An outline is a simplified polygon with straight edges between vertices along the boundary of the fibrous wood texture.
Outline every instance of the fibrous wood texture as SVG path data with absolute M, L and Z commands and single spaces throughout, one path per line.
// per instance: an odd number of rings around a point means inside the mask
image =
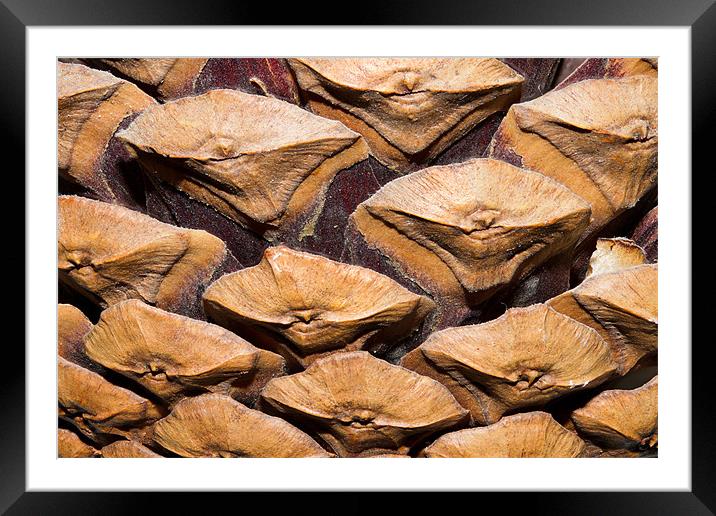
M 57 68 L 58 136 L 58 456 L 93 458 L 212 457 L 216 458 L 653 457 L 658 455 L 657 371 L 658 339 L 658 62 L 656 58 L 291 57 L 63 58 Z

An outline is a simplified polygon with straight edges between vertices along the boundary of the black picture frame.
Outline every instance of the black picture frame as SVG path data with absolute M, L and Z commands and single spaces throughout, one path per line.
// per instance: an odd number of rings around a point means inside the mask
M 716 7 L 713 0 L 602 0 L 598 2 L 586 0 L 494 0 L 475 2 L 441 0 L 358 2 L 355 9 L 340 14 L 339 3 L 318 1 L 268 8 L 264 2 L 165 0 L 0 0 L 0 50 L 3 74 L 0 108 L 3 155 L 17 159 L 12 167 L 6 160 L 6 176 L 15 176 L 4 183 L 5 193 L 25 191 L 24 176 L 10 170 L 24 170 L 25 107 L 25 29 L 30 26 L 95 25 L 312 25 L 344 23 L 378 25 L 524 25 L 691 26 L 692 116 L 692 170 L 701 170 L 700 176 L 692 176 L 692 243 L 708 245 L 712 233 L 708 179 L 713 177 L 713 158 L 708 154 L 714 135 L 716 64 Z M 716 407 L 711 368 L 713 337 L 704 331 L 713 305 L 705 295 L 715 276 L 708 247 L 699 251 L 692 249 L 692 269 L 700 279 L 691 291 L 692 323 L 692 488 L 691 492 L 553 493 L 451 494 L 449 504 L 462 503 L 479 511 L 489 501 L 498 502 L 502 512 L 525 512 L 532 514 L 714 514 L 716 510 L 716 441 L 711 423 Z M 17 339 L 7 339 L 2 353 L 3 367 L 0 377 L 0 404 L 3 416 L 0 434 L 0 512 L 11 514 L 123 514 L 155 511 L 184 513 L 189 510 L 187 494 L 113 493 L 55 493 L 25 492 L 25 354 Z M 418 492 L 405 496 L 382 496 L 378 503 L 370 493 L 345 493 L 335 510 L 349 514 L 371 510 L 379 503 L 381 511 L 408 511 L 409 505 L 424 506 L 423 496 Z M 256 496 L 262 496 L 274 511 L 285 506 L 288 511 L 300 506 L 331 513 L 324 505 L 312 505 L 305 499 L 316 495 L 309 493 L 251 495 L 206 493 L 199 495 L 209 507 L 241 497 L 240 507 L 248 508 Z M 7 283 L 14 306 L 32 310 L 18 294 L 20 286 L 9 287 L 11 280 L 20 281 L 16 271 L 24 268 L 24 251 L 18 253 L 19 243 L 25 240 L 24 227 L 17 224 L 17 208 L 5 218 L 8 231 L 15 229 L 13 252 L 5 254 Z M 689 171 L 680 171 L 688 181 Z M 8 319 L 8 328 L 18 324 Z M 686 347 L 690 342 L 672 344 Z

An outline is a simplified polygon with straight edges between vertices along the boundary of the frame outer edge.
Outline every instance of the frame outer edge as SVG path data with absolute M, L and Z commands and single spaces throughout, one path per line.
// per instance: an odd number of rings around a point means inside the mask
M 713 192 L 714 183 L 713 174 L 702 172 L 697 176 L 695 171 L 713 170 L 713 157 L 709 154 L 716 136 L 713 117 L 716 112 L 716 96 L 713 91 L 716 80 L 716 4 L 712 4 L 694 23 L 691 30 L 692 44 L 692 255 L 692 274 L 707 274 L 712 279 L 708 286 L 701 282 L 695 285 L 692 278 L 692 491 L 712 512 L 716 512 L 716 443 L 713 416 L 716 412 L 716 401 L 713 378 L 713 362 L 715 358 L 713 343 L 713 333 L 703 326 L 713 318 L 709 293 L 713 288 L 714 275 L 708 250 L 695 251 L 693 244 L 697 242 L 707 245 L 713 241 L 709 236 L 713 234 L 710 192 Z M 695 180 L 699 178 L 699 187 L 695 188 Z M 711 184 L 711 189 L 706 184 L 707 177 Z
M 580 1 L 566 2 L 526 2 L 517 9 L 508 7 L 515 0 L 504 0 L 451 9 L 439 2 L 440 12 L 436 14 L 427 2 L 411 4 L 413 8 L 407 13 L 397 5 L 384 5 L 371 13 L 362 15 L 356 22 L 420 24 L 427 19 L 436 24 L 449 23 L 446 17 L 461 24 L 584 24 L 585 12 L 591 25 L 692 25 L 692 100 L 693 158 L 708 163 L 707 149 L 714 136 L 712 113 L 716 112 L 712 93 L 716 75 L 713 64 L 716 45 L 716 8 L 711 0 L 692 0 L 681 2 L 635 0 L 624 13 L 625 3 L 611 0 L 598 4 Z M 0 40 L 3 51 L 5 94 L 0 99 L 1 130 L 6 149 L 18 149 L 25 134 L 24 112 L 17 107 L 25 105 L 25 25 L 61 25 L 154 24 L 163 25 L 248 23 L 262 18 L 260 5 L 252 7 L 233 2 L 233 8 L 197 13 L 190 6 L 193 2 L 178 0 L 167 10 L 168 1 L 152 2 L 151 9 L 139 2 L 107 3 L 101 8 L 87 8 L 88 2 L 67 0 L 24 2 L 17 0 L 4 0 L 0 7 Z M 8 422 L 0 442 L 0 457 L 3 466 L 0 475 L 0 513 L 20 497 L 13 506 L 12 513 L 44 500 L 66 503 L 81 497 L 70 494 L 22 494 L 25 489 L 25 358 L 24 349 L 7 345 L 6 362 L 17 366 L 1 376 L 0 402 Z M 710 418 L 716 410 L 707 353 L 711 350 L 705 339 L 701 348 L 693 347 L 693 448 L 692 471 L 693 493 L 652 493 L 648 497 L 660 500 L 659 513 L 676 502 L 681 513 L 689 506 L 689 514 L 709 514 L 716 504 L 714 469 L 716 464 L 716 449 Z M 625 509 L 635 502 L 632 514 L 643 513 L 650 506 L 643 493 L 627 499 L 627 493 L 600 494 L 600 500 L 620 500 L 620 508 Z M 695 224 L 705 225 L 710 220 L 709 203 L 693 202 L 693 235 L 700 234 Z M 570 493 L 557 496 L 565 503 L 578 504 L 577 498 L 596 500 L 597 493 Z M 693 270 L 711 270 L 707 253 L 693 253 Z M 708 320 L 708 304 L 699 305 L 694 298 L 693 322 Z M 89 499 L 118 500 L 116 494 L 94 493 Z M 16 253 L 9 259 L 19 267 L 20 256 Z M 553 496 L 546 493 L 532 493 L 531 497 L 541 498 Z M 25 239 L 23 227 L 22 266 L 24 270 Z M 24 171 L 24 153 L 20 155 L 20 169 Z M 301 15 L 292 21 L 303 21 Z
M 17 223 L 18 215 L 18 205 L 3 205 L 5 213 L 3 229 L 16 234 L 8 235 L 6 242 L 12 247 L 4 257 L 4 265 L 9 274 L 3 279 L 4 288 L 15 299 L 6 305 L 9 312 L 2 318 L 8 322 L 8 331 L 3 348 L 2 362 L 5 366 L 0 376 L 0 405 L 3 417 L 0 433 L 0 514 L 25 491 L 26 472 L 25 457 L 25 346 L 25 328 L 24 323 L 26 310 L 25 303 L 25 273 L 20 278 L 19 271 L 25 272 L 25 225 Z M 0 52 L 3 74 L 3 93 L 0 97 L 0 142 L 8 159 L 4 166 L 8 183 L 3 186 L 3 191 L 8 192 L 16 199 L 25 199 L 25 155 L 24 151 L 25 127 L 25 25 L 4 5 L 0 5 Z M 23 313 L 10 315 L 10 310 Z M 23 340 L 18 339 L 18 332 Z
M 467 2 L 463 0 L 422 0 L 362 1 L 359 8 L 351 12 L 350 22 L 335 15 L 335 1 L 314 0 L 308 9 L 300 3 L 282 5 L 280 9 L 266 10 L 264 3 L 232 0 L 213 0 L 210 8 L 198 9 L 195 0 L 128 0 L 121 2 L 110 0 L 0 0 L 26 25 L 234 25 L 251 24 L 284 25 L 304 24 L 309 25 L 343 24 L 398 25 L 600 25 L 617 26 L 636 25 L 689 26 L 709 7 L 713 0 L 634 0 L 627 2 L 621 0 L 507 0 L 484 0 Z

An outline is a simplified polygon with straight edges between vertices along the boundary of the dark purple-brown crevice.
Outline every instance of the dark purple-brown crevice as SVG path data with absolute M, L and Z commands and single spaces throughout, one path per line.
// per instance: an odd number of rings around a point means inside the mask
M 528 101 L 545 93 L 551 88 L 562 59 L 554 58 L 503 58 L 502 61 L 523 76 L 525 80 L 522 86 L 522 91 L 520 102 Z
M 294 103 L 299 103 L 298 90 L 292 73 L 284 59 L 268 58 L 210 58 L 195 81 L 194 94 L 203 93 L 211 89 L 224 88 L 237 89 L 248 93 L 273 96 L 282 100 Z
M 658 261 L 658 206 L 650 210 L 639 222 L 631 235 L 632 240 L 642 247 L 646 255 L 647 259 L 650 263 L 654 263 Z

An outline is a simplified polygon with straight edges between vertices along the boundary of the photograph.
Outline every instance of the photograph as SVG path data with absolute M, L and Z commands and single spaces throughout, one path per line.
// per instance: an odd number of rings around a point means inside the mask
M 363 57 L 124 57 L 71 55 L 56 57 L 57 206 L 57 458 L 71 458 L 658 458 L 658 57 Z M 664 225 L 671 220 L 664 200 Z

